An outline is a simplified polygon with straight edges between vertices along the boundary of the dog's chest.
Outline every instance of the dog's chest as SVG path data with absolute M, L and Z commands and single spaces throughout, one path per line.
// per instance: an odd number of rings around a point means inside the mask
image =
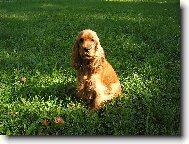
M 83 78 L 84 82 L 83 80 L 86 90 L 87 88 L 87 92 L 88 91 L 94 90 L 99 92 L 104 93 L 104 92 L 107 88 L 102 84 L 100 74 L 95 73 L 95 74 L 88 75 L 88 74 L 83 75 Z

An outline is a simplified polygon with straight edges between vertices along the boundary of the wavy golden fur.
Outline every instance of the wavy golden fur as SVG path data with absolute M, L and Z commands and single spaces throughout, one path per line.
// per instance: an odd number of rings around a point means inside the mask
M 99 39 L 96 33 L 96 32 L 95 32 L 89 29 L 88 29 L 81 31 L 77 37 L 73 47 L 72 50 L 72 64 L 71 62 L 72 67 L 74 67 L 77 72 L 77 96 L 82 99 L 86 101 L 89 106 L 94 109 L 97 109 L 103 106 L 104 102 L 112 99 L 120 95 L 121 93 L 121 86 L 117 76 L 114 70 L 110 64 L 108 62 L 105 57 L 104 51 L 100 44 Z

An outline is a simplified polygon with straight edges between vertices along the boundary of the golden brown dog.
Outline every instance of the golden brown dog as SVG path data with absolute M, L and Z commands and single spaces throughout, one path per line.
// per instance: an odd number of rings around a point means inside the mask
M 72 50 L 72 65 L 75 69 L 77 72 L 77 80 L 78 84 L 77 89 L 77 93 L 78 97 L 86 101 L 91 108 L 97 109 L 101 107 L 105 101 L 110 100 L 120 95 L 121 93 L 121 86 L 117 76 L 113 68 L 112 67 L 105 58 L 104 50 L 103 49 L 100 44 L 99 39 L 95 31 L 88 29 L 80 32 L 76 39 L 75 43 Z

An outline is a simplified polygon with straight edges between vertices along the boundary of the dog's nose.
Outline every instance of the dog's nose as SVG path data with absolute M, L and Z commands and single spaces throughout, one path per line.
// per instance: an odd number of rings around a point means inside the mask
M 88 47 L 84 48 L 84 50 L 85 52 L 89 52 L 91 50 L 89 49 L 91 48 Z

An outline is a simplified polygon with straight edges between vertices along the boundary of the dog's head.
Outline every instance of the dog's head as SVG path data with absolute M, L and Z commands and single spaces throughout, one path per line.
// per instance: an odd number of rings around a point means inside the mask
M 76 39 L 75 43 L 72 50 L 72 66 L 76 68 L 76 69 L 80 66 L 83 61 L 95 61 L 93 60 L 97 59 L 101 57 L 104 57 L 104 52 L 100 44 L 99 39 L 96 33 L 96 32 L 93 31 L 89 29 L 87 29 L 82 31 L 78 34 L 78 35 Z

